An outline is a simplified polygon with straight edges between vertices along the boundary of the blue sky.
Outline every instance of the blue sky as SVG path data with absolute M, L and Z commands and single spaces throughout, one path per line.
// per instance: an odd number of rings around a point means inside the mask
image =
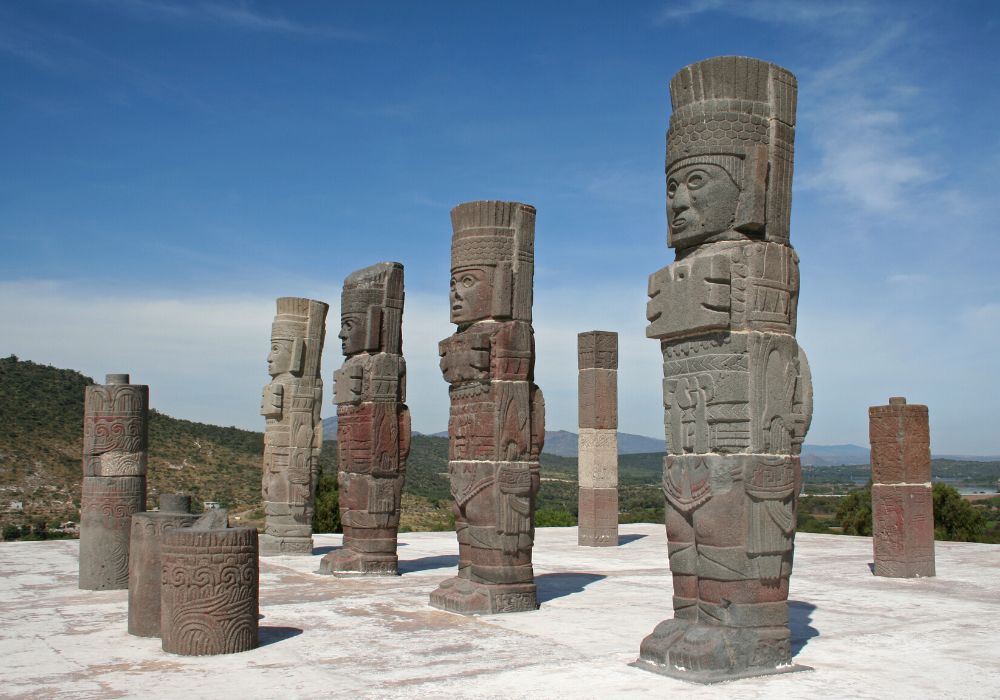
M 935 452 L 1000 455 L 994 396 L 1000 393 L 1000 248 L 997 244 L 1000 88 L 1000 7 L 994 3 L 757 1 L 524 3 L 93 0 L 1 0 L 0 25 L 0 352 L 91 374 L 126 371 L 150 386 L 153 407 L 179 417 L 262 430 L 258 409 L 275 296 L 306 296 L 331 302 L 330 329 L 336 329 L 341 280 L 354 269 L 385 259 L 406 265 L 407 303 L 404 330 L 414 428 L 427 432 L 445 428 L 448 392 L 437 368 L 436 342 L 451 333 L 447 304 L 451 206 L 472 199 L 513 199 L 537 206 L 535 318 L 538 383 L 546 393 L 549 429 L 576 429 L 575 333 L 598 328 L 621 333 L 621 430 L 661 436 L 660 353 L 643 335 L 646 277 L 674 259 L 665 242 L 663 162 L 670 76 L 689 63 L 715 55 L 740 53 L 776 62 L 798 75 L 800 92 L 791 240 L 802 258 L 798 340 L 810 355 L 817 397 L 809 443 L 867 442 L 867 407 L 899 394 L 929 406 Z M 341 359 L 333 330 L 322 369 L 328 382 Z

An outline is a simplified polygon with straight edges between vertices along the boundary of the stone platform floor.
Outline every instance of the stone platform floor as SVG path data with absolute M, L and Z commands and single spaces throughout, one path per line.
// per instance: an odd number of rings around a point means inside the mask
M 453 533 L 412 533 L 400 535 L 401 577 L 389 579 L 339 579 L 315 574 L 321 555 L 340 543 L 340 535 L 318 535 L 314 556 L 263 558 L 261 573 L 261 648 L 250 652 L 216 657 L 177 657 L 161 652 L 159 640 L 127 635 L 127 591 L 90 592 L 77 590 L 78 541 L 0 543 L 0 696 L 32 698 L 266 698 L 359 697 L 564 698 L 663 697 L 682 692 L 686 697 L 785 698 L 1000 698 L 1000 545 L 937 543 L 937 578 L 911 580 L 876 578 L 870 573 L 871 539 L 800 533 L 790 595 L 795 662 L 814 670 L 707 686 L 692 685 L 631 667 L 642 638 L 670 613 L 671 583 L 666 564 L 666 540 L 662 525 L 622 525 L 622 544 L 616 548 L 578 548 L 576 528 L 539 528 L 534 556 L 541 608 L 536 612 L 468 618 L 428 607 L 428 593 L 455 569 L 457 547 Z

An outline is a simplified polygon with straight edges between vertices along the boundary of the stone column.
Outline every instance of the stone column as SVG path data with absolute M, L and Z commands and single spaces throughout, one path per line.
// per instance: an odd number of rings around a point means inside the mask
M 909 405 L 903 397 L 889 398 L 889 405 L 869 407 L 872 478 L 872 508 L 875 575 L 891 577 L 918 577 L 935 576 L 933 497 L 931 479 L 928 409 L 926 405 Z
M 404 295 L 402 264 L 385 262 L 353 272 L 345 281 L 342 294 L 340 339 L 346 360 L 342 368 L 335 372 L 335 399 L 338 415 L 338 464 L 339 506 L 344 535 L 343 547 L 323 557 L 319 572 L 340 575 L 397 575 L 397 537 L 406 461 L 410 445 L 410 415 L 405 403 L 405 364 L 401 350 L 401 327 Z
M 258 614 L 259 608 L 258 577 L 258 533 L 253 528 L 203 529 L 193 527 L 174 529 L 165 533 L 161 546 L 162 573 L 161 616 L 162 647 L 164 651 L 182 655 L 210 655 L 242 652 L 258 647 Z
M 104 385 L 90 385 L 85 391 L 83 470 L 80 528 L 79 588 L 93 590 L 128 589 L 129 545 L 132 515 L 145 510 L 148 437 L 148 386 L 129 384 L 129 374 L 108 374 Z
M 778 66 L 749 58 L 720 56 L 682 69 L 669 83 L 673 110 L 667 137 L 667 187 L 668 245 L 676 250 L 676 261 L 650 276 L 647 336 L 659 341 L 663 358 L 665 425 L 668 449 L 663 473 L 674 617 L 660 624 L 641 644 L 639 666 L 700 683 L 790 670 L 791 654 L 787 599 L 801 477 L 799 451 L 811 418 L 811 386 L 807 361 L 794 336 L 799 285 L 798 258 L 788 241 L 796 96 L 796 78 Z
M 617 546 L 618 540 L 617 368 L 618 364 L 618 334 L 613 332 L 592 331 L 578 334 L 579 400 L 579 501 L 578 544 L 584 546 Z
M 156 512 L 137 513 L 132 518 L 130 543 L 128 601 L 128 633 L 138 636 L 160 637 L 161 608 L 160 603 L 162 570 L 160 548 L 164 533 L 175 528 L 190 527 L 199 517 L 190 513 L 190 497 L 177 494 L 165 494 L 160 497 L 160 510 Z
M 273 381 L 264 388 L 261 413 L 266 419 L 262 487 L 265 515 L 265 530 L 260 539 L 261 555 L 291 554 L 306 555 L 312 554 L 312 520 L 316 485 L 323 438 L 320 414 L 322 403 L 322 382 L 320 367 L 328 305 L 323 302 L 300 298 L 282 297 L 277 300 L 277 313 L 273 323 L 268 368 Z
M 458 575 L 443 582 L 429 597 L 432 606 L 464 614 L 515 612 L 538 608 L 531 559 L 533 545 L 535 496 L 539 486 L 539 456 L 544 440 L 544 404 L 541 392 L 534 383 L 534 347 L 531 321 L 535 208 L 515 202 L 484 201 L 461 204 L 451 211 L 453 229 L 450 291 L 451 321 L 457 325 L 457 333 L 440 342 L 441 369 L 450 387 L 449 472 L 459 547 Z

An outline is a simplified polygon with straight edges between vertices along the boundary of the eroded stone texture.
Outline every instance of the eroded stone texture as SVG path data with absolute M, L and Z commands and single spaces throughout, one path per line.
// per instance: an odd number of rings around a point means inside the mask
M 515 202 L 482 201 L 462 204 L 452 210 L 451 320 L 459 330 L 440 343 L 441 369 L 450 387 L 449 472 L 459 546 L 458 575 L 445 581 L 429 596 L 432 606 L 464 614 L 515 612 L 538 608 L 531 560 L 534 532 L 533 516 L 539 481 L 539 456 L 544 440 L 544 404 L 541 390 L 534 384 L 534 346 L 531 322 L 535 208 Z
M 174 529 L 164 533 L 161 548 L 162 573 L 161 604 L 161 630 L 163 651 L 184 655 L 209 655 L 242 652 L 258 647 L 258 533 L 253 528 L 201 529 L 192 527 Z
M 178 494 L 160 496 L 160 512 L 136 513 L 132 518 L 129 561 L 128 632 L 136 636 L 160 637 L 161 610 L 160 601 L 162 583 L 161 543 L 164 533 L 174 528 L 189 527 L 197 520 L 199 516 L 177 509 L 183 507 L 185 498 L 190 505 L 190 497 L 182 497 Z
M 397 537 L 406 461 L 410 445 L 410 415 L 405 403 L 405 364 L 401 350 L 401 327 L 404 297 L 402 264 L 380 263 L 352 273 L 345 281 L 342 294 L 340 340 L 347 360 L 335 374 L 335 402 L 338 413 L 338 458 L 339 506 L 344 534 L 343 547 L 323 557 L 319 572 L 340 575 L 397 575 Z
M 129 384 L 129 374 L 108 374 L 104 385 L 90 385 L 85 391 L 83 468 L 83 481 L 81 503 L 79 588 L 97 590 L 128 588 L 129 542 L 132 514 L 145 510 L 148 437 L 148 386 Z
M 579 398 L 579 431 L 578 453 L 579 493 L 578 543 L 585 546 L 616 546 L 618 542 L 617 528 L 618 524 L 617 388 L 618 342 L 617 332 L 592 331 L 578 334 Z
M 932 492 L 928 410 L 927 406 L 906 404 L 905 397 L 890 398 L 889 405 L 869 407 L 872 474 L 872 504 L 875 575 L 893 577 L 935 576 L 933 498 Z
M 191 509 L 191 496 L 183 494 L 161 494 L 159 497 L 159 510 L 163 512 L 190 513 Z
M 312 519 L 319 458 L 323 438 L 320 414 L 322 403 L 322 382 L 320 367 L 328 305 L 323 302 L 300 298 L 282 297 L 277 300 L 277 313 L 273 323 L 268 368 L 273 381 L 264 388 L 261 411 L 266 420 L 262 491 L 266 521 L 264 533 L 260 539 L 261 554 L 312 554 Z
M 796 522 L 796 500 L 801 481 L 798 454 L 811 419 L 812 397 L 808 363 L 794 336 L 799 283 L 798 258 L 788 242 L 796 92 L 796 79 L 783 68 L 750 58 L 720 56 L 680 70 L 670 83 L 673 111 L 667 137 L 668 244 L 676 250 L 676 262 L 650 276 L 647 336 L 660 341 L 664 364 L 664 413 L 668 452 L 663 473 L 670 566 L 674 585 L 674 618 L 664 621 L 643 641 L 637 666 L 702 683 L 788 670 L 791 660 L 787 597 Z

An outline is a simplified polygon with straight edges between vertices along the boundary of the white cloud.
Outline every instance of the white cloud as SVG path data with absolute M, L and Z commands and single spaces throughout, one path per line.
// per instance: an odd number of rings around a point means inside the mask
M 864 2 L 832 2 L 804 0 L 687 0 L 683 2 L 669 2 L 656 17 L 656 23 L 663 24 L 670 21 L 685 20 L 704 13 L 721 12 L 758 21 L 808 25 L 840 23 L 857 21 L 870 14 L 870 9 Z

